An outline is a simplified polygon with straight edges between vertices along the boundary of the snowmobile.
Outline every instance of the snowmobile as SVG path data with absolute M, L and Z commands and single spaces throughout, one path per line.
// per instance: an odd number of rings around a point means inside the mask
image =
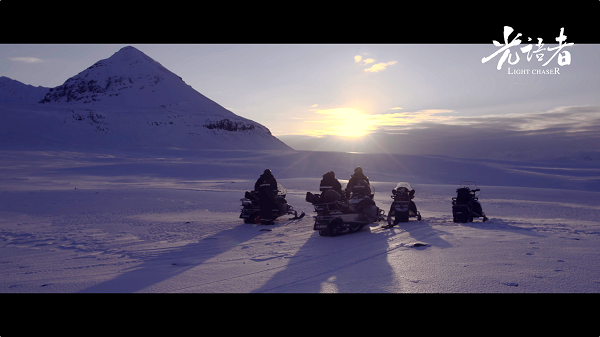
M 416 217 L 419 222 L 421 218 L 420 212 L 417 211 L 416 206 L 412 200 L 414 197 L 414 191 L 409 182 L 399 182 L 396 187 L 392 190 L 392 194 L 391 198 L 394 200 L 387 215 L 388 227 L 396 226 L 400 222 L 408 222 L 410 217 Z
M 478 200 L 480 189 L 476 186 L 474 182 L 466 181 L 461 184 L 461 185 L 457 190 L 457 197 L 452 197 L 452 206 L 453 220 L 455 223 L 460 222 L 464 223 L 468 222 L 472 222 L 474 218 L 482 218 L 483 222 L 487 221 L 488 219 L 482 209 L 482 207 Z
M 244 197 L 240 200 L 242 204 L 242 209 L 239 218 L 244 219 L 244 223 L 261 224 L 260 208 L 261 204 L 260 192 L 256 191 L 246 191 Z M 294 214 L 294 217 L 288 220 L 300 219 L 306 215 L 303 211 L 299 216 L 297 211 L 291 206 L 287 202 L 285 198 L 288 191 L 279 183 L 277 183 L 278 189 L 274 200 L 276 207 L 272 209 L 272 217 L 268 224 L 272 224 L 277 218 L 287 214 Z
M 384 211 L 378 208 L 373 199 L 375 189 L 363 180 L 360 180 L 353 188 L 348 199 L 345 198 L 338 193 L 332 190 L 325 191 L 320 195 L 314 195 L 307 191 L 306 201 L 313 203 L 316 214 L 313 230 L 318 230 L 321 236 L 336 236 L 341 234 L 357 232 L 367 225 L 384 219 Z

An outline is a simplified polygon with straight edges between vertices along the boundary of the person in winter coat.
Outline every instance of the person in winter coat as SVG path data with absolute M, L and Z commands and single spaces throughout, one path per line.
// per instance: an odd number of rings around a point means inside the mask
M 278 207 L 275 200 L 277 193 L 278 188 L 276 179 L 272 174 L 271 170 L 266 169 L 262 175 L 258 179 L 255 184 L 255 191 L 259 191 L 260 205 L 260 216 L 262 224 L 273 224 L 273 209 L 276 209 Z
M 320 183 L 320 189 L 321 193 L 320 195 L 310 196 L 311 200 L 310 202 L 319 202 L 330 203 L 340 199 L 345 195 L 342 190 L 342 186 L 339 181 L 335 178 L 335 174 L 332 170 L 323 175 L 323 178 Z
M 336 179 L 335 174 L 333 171 L 329 171 L 323 175 L 323 178 L 320 183 L 320 190 L 323 192 L 331 189 L 337 192 L 341 195 L 343 195 L 342 190 L 342 186 L 340 182 Z
M 261 192 L 259 191 L 263 190 L 270 191 L 275 195 L 278 188 L 276 179 L 273 175 L 271 170 L 267 169 L 266 169 L 260 177 L 259 177 L 254 186 L 255 191 Z
M 362 168 L 359 166 L 355 168 L 354 173 L 351 177 L 347 185 L 346 189 L 347 197 L 349 197 L 352 190 L 355 185 L 359 180 L 364 180 L 367 184 L 371 185 L 368 178 L 363 172 Z

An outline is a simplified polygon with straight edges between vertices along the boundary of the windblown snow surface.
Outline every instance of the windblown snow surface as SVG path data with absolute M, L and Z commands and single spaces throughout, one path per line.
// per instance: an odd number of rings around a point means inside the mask
M 116 151 L 4 150 L 0 155 L 0 292 L 6 293 L 594 293 L 600 291 L 600 161 L 569 159 L 521 162 L 450 158 L 446 157 L 294 151 L 164 150 Z M 415 202 L 424 219 L 381 230 L 382 223 L 371 224 L 359 232 L 335 237 L 322 237 L 313 228 L 315 210 L 305 200 L 306 191 L 317 193 L 321 175 L 332 169 L 343 183 L 360 164 L 376 188 L 376 204 L 388 212 L 391 192 L 398 181 L 409 181 L 416 190 Z M 273 226 L 246 224 L 239 218 L 241 199 L 265 168 L 269 168 L 287 190 L 287 200 L 296 210 L 307 212 L 303 219 L 279 218 Z M 459 184 L 466 179 L 476 182 L 481 189 L 480 201 L 490 221 L 461 224 L 452 222 L 451 201 Z

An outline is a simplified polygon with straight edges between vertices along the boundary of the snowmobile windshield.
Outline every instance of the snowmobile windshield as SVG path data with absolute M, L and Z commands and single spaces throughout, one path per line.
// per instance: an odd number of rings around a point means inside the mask
M 407 189 L 408 191 L 412 190 L 410 183 L 406 182 L 400 182 L 396 185 L 395 190 L 397 190 L 403 187 Z
M 277 183 L 277 188 L 278 190 L 277 195 L 281 195 L 285 196 L 287 194 L 287 190 L 285 189 L 281 183 Z
M 460 186 L 459 188 L 467 188 L 471 191 L 479 190 L 476 184 L 474 182 L 470 181 L 463 181 Z M 477 197 L 479 195 L 479 191 L 478 191 L 474 193 Z

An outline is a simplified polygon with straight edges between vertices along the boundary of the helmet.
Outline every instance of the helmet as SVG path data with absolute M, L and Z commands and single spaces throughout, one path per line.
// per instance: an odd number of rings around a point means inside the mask
M 363 172 L 361 167 L 359 166 L 357 166 L 354 171 L 355 174 L 358 173 L 362 174 Z
M 263 173 L 263 174 L 268 175 L 272 174 L 271 170 L 269 169 L 265 169 Z

